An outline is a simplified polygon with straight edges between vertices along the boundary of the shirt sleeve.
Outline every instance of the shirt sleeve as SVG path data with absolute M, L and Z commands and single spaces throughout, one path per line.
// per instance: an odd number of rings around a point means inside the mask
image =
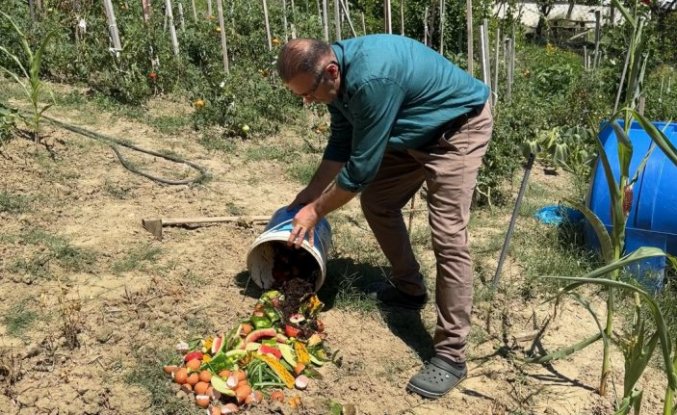
M 346 191 L 359 192 L 371 182 L 377 173 L 387 146 L 391 130 L 404 100 L 404 90 L 396 83 L 388 79 L 381 78 L 371 80 L 362 85 L 349 101 L 349 109 L 354 120 L 353 125 L 351 150 L 349 159 L 337 176 L 337 184 Z
M 323 159 L 341 162 L 347 162 L 350 156 L 353 127 L 343 114 L 337 109 L 330 105 L 328 107 L 330 115 L 331 131 L 328 143 L 324 152 Z

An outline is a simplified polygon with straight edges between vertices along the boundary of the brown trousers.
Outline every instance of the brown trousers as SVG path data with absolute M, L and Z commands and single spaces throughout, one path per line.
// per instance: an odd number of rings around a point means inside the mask
M 486 104 L 478 113 L 455 120 L 436 142 L 426 147 L 415 150 L 386 152 L 375 180 L 362 192 L 361 203 L 364 214 L 380 246 L 392 267 L 392 283 L 402 291 L 412 295 L 419 295 L 426 292 L 419 265 L 413 253 L 401 210 L 425 181 L 427 185 L 427 200 L 433 247 L 436 259 L 436 285 L 435 298 L 437 309 L 437 321 L 434 338 L 436 354 L 458 362 L 464 362 L 466 341 L 470 328 L 470 318 L 473 296 L 473 283 L 472 266 L 468 244 L 467 226 L 469 221 L 469 211 L 478 173 L 491 136 L 493 124 L 490 105 Z

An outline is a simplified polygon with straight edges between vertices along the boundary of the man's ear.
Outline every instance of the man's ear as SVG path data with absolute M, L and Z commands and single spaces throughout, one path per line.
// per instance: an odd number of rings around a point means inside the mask
M 338 64 L 334 62 L 332 62 L 327 66 L 326 70 L 331 76 L 332 79 L 338 79 L 340 70 Z

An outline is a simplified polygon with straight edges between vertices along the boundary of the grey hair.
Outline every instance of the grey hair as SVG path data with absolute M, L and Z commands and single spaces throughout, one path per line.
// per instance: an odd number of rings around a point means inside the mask
M 324 58 L 330 55 L 332 51 L 329 44 L 320 40 L 299 38 L 291 40 L 284 45 L 279 53 L 277 61 L 277 70 L 282 80 L 287 82 L 300 73 L 309 73 L 313 74 L 317 73 L 319 66 Z

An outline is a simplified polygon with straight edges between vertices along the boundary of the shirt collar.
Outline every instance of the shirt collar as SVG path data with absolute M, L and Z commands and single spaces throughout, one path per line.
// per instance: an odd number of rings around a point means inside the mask
M 345 54 L 342 46 L 340 42 L 336 42 L 330 46 L 333 51 L 337 61 L 339 65 L 340 74 L 341 78 L 341 89 L 337 95 L 337 100 L 345 102 L 349 99 L 346 94 L 347 87 L 345 82 L 347 69 L 347 66 L 345 62 Z

